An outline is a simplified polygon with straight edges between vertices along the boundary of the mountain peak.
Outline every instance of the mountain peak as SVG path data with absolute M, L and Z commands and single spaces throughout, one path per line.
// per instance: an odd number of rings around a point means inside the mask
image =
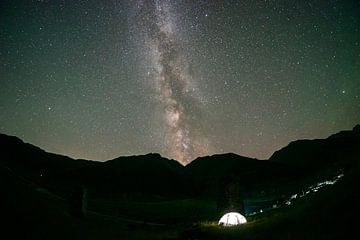
M 353 127 L 353 132 L 358 133 L 360 133 L 360 124 L 358 124 Z

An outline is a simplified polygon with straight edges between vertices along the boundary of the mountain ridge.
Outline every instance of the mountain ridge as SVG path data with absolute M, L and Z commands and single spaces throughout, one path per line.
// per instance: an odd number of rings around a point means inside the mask
M 357 154 L 360 146 L 360 125 L 356 125 L 352 130 L 342 131 L 331 135 L 324 139 L 316 139 L 310 140 L 306 139 L 293 141 L 286 146 L 275 152 L 269 159 L 269 161 L 274 162 L 282 163 L 305 170 L 315 171 L 326 166 L 336 165 L 341 163 L 346 167 L 345 165 L 348 164 L 347 159 L 352 157 L 352 155 Z
M 356 138 L 360 137 L 360 124 L 358 124 L 351 130 L 347 130 L 341 131 L 337 133 L 332 134 L 326 138 L 322 139 L 299 139 L 291 142 L 286 146 L 276 151 L 267 159 L 262 160 L 255 158 L 240 155 L 232 152 L 219 154 L 219 153 L 207 156 L 198 157 L 185 166 L 185 167 L 194 163 L 198 161 L 202 161 L 205 159 L 218 159 L 226 157 L 226 158 L 231 159 L 237 158 L 245 160 L 252 160 L 263 161 L 270 160 L 274 161 L 275 156 L 280 152 L 289 147 L 296 145 L 309 142 L 324 142 L 324 141 L 351 137 Z M 119 156 L 115 158 L 104 161 L 100 161 L 88 159 L 76 159 L 63 154 L 54 153 L 46 151 L 39 147 L 30 143 L 24 142 L 21 138 L 14 136 L 0 133 L 0 144 L 5 148 L 23 144 L 29 148 L 39 152 L 50 154 L 60 157 L 64 157 L 72 160 L 81 161 L 87 161 L 103 163 L 116 161 L 140 157 L 138 158 L 159 159 L 164 159 L 177 162 L 177 160 L 173 159 L 169 159 L 162 156 L 158 153 L 150 153 L 137 155 L 123 156 Z
M 302 179 L 317 176 L 330 176 L 340 171 L 345 171 L 357 163 L 356 158 L 360 144 L 360 135 L 357 127 L 350 131 L 342 131 L 332 135 L 325 139 L 305 140 L 293 141 L 283 148 L 277 151 L 267 161 L 241 156 L 233 153 L 217 154 L 210 156 L 199 157 L 185 166 L 174 160 L 170 160 L 156 153 L 134 156 L 123 156 L 103 162 L 75 159 L 57 154 L 49 153 L 16 137 L 0 134 L 0 164 L 11 169 L 33 181 L 39 183 L 47 184 L 46 187 L 57 191 L 68 193 L 76 186 L 86 186 L 95 195 L 103 196 L 112 195 L 119 197 L 126 195 L 140 195 L 144 193 L 155 196 L 165 195 L 170 196 L 176 195 L 185 196 L 202 194 L 215 196 L 222 183 L 229 181 L 238 182 L 240 187 L 250 192 L 254 189 L 266 188 L 270 189 L 288 182 L 296 182 Z

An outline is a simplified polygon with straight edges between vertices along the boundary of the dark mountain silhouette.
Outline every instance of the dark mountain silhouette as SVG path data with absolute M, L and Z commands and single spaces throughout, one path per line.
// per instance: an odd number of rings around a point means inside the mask
M 360 137 L 360 126 L 356 125 L 351 131 L 342 131 L 323 139 L 295 141 L 273 154 L 268 161 L 243 157 L 232 153 L 201 157 L 184 167 L 175 161 L 164 158 L 157 154 L 150 154 L 139 156 L 121 157 L 104 162 L 77 160 L 64 156 L 46 152 L 15 137 L 0 134 L 0 187 L 5 194 L 2 210 L 3 217 L 7 222 L 4 233 L 5 239 L 15 239 L 15 236 L 28 239 L 85 239 L 120 239 L 150 239 L 160 233 L 167 234 L 170 226 L 171 239 L 183 239 L 181 235 L 174 238 L 174 231 L 195 236 L 199 239 L 238 239 L 242 237 L 250 239 L 306 239 L 310 237 L 327 239 L 330 235 L 338 239 L 356 229 L 356 220 L 360 209 L 358 201 L 359 191 L 355 183 L 359 181 Z M 184 226 L 190 226 L 198 220 L 217 219 L 221 211 L 228 208 L 230 203 L 240 206 L 243 199 L 248 199 L 256 205 L 264 206 L 268 203 L 274 203 L 281 199 L 331 176 L 337 176 L 340 172 L 345 175 L 333 187 L 296 202 L 290 207 L 285 207 L 250 218 L 251 224 L 238 231 L 220 231 L 216 228 L 208 230 L 191 227 L 191 231 L 185 231 Z M 84 204 L 88 204 L 88 215 L 85 220 L 71 213 L 72 197 L 77 190 Z M 7 238 L 7 233 L 12 234 L 13 238 Z
M 341 170 L 345 171 L 358 162 L 353 159 L 360 155 L 359 149 L 360 145 L 360 130 L 359 132 L 360 125 L 356 125 L 353 130 L 347 131 L 342 131 L 333 135 L 332 135 L 325 139 L 305 140 L 300 140 L 292 142 L 287 146 L 280 150 L 275 152 L 269 159 L 270 162 L 282 163 L 312 175 L 316 172 L 323 172 L 324 170 L 331 171 Z
M 0 153 L 1 159 L 0 164 L 7 166 L 17 171 L 33 177 L 54 175 L 59 174 L 63 172 L 89 165 L 98 163 L 94 162 L 85 160 L 75 160 L 71 158 L 64 156 L 47 152 L 37 147 L 27 143 L 25 143 L 17 137 L 0 134 Z
M 91 190 L 93 194 L 122 194 L 133 192 L 144 194 L 155 194 L 163 193 L 167 195 L 175 191 L 180 194 L 183 194 L 182 166 L 176 161 L 163 158 L 158 154 L 149 154 L 140 156 L 120 157 L 113 160 L 102 162 L 83 160 L 77 160 L 61 155 L 49 153 L 39 148 L 24 142 L 16 137 L 0 134 L 0 149 L 1 159 L 0 164 L 9 168 L 16 173 L 33 181 L 44 184 L 48 188 L 67 195 L 79 186 L 85 186 Z
M 14 137 L 1 134 L 0 139 L 1 163 L 19 174 L 45 186 L 52 190 L 68 194 L 75 188 L 79 186 L 86 186 L 92 194 L 102 196 L 119 197 L 130 194 L 139 196 L 144 195 L 161 195 L 172 196 L 197 195 L 204 193 L 216 194 L 220 183 L 226 176 L 236 176 L 237 181 L 247 187 L 274 179 L 274 173 L 279 179 L 290 172 L 284 170 L 284 165 L 244 157 L 229 153 L 199 158 L 183 168 L 177 161 L 165 159 L 158 154 L 150 154 L 138 156 L 121 157 L 104 162 L 81 160 L 75 160 L 68 157 L 50 153 Z
M 198 195 L 205 194 L 216 195 L 217 191 L 224 179 L 232 178 L 248 191 L 265 187 L 278 186 L 285 182 L 297 181 L 302 178 L 312 176 L 321 170 L 321 174 L 331 175 L 339 171 L 345 171 L 357 163 L 354 159 L 354 155 L 359 155 L 360 137 L 359 124 L 351 131 L 343 131 L 324 139 L 294 141 L 282 149 L 274 153 L 268 161 L 249 158 L 230 153 L 197 158 L 185 167 L 181 166 L 177 161 L 165 159 L 158 154 L 150 154 L 138 156 L 121 157 L 104 162 L 100 162 L 84 160 L 77 160 L 61 155 L 49 153 L 39 148 L 27 143 L 15 137 L 0 134 L 0 149 L 1 159 L 0 164 L 9 168 L 18 174 L 38 183 L 65 194 L 71 192 L 74 186 L 86 186 L 93 195 L 119 197 L 131 194 L 139 197 L 143 195 L 162 196 L 160 195 L 173 196 Z
M 297 173 L 283 163 L 275 163 L 241 156 L 231 153 L 227 154 L 221 154 L 203 157 L 198 158 L 186 166 L 185 171 L 186 175 L 197 188 L 197 191 L 202 190 L 210 194 L 216 194 L 216 191 L 223 186 L 221 186 L 224 181 L 236 181 L 247 192 L 259 185 L 269 184 L 277 184 L 281 181 L 297 176 Z
M 93 194 L 104 196 L 109 195 L 112 197 L 119 197 L 133 193 L 138 197 L 164 195 L 168 196 L 177 195 L 183 195 L 185 192 L 185 187 L 183 175 L 183 167 L 177 161 L 165 159 L 158 154 L 149 154 L 138 156 L 122 157 L 104 162 L 95 164 L 89 164 L 80 168 L 77 168 L 70 171 L 65 171 L 63 174 L 52 177 L 51 179 L 59 183 L 76 183 L 87 187 L 91 190 Z

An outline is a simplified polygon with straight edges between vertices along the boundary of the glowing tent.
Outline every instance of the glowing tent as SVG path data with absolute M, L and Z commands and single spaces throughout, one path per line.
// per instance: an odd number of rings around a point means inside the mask
M 218 224 L 220 225 L 227 226 L 232 226 L 246 223 L 247 222 L 246 218 L 242 215 L 236 212 L 230 212 L 228 213 L 221 217 Z

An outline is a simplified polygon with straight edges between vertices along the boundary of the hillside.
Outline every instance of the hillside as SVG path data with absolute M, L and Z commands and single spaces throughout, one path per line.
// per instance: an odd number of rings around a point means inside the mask
M 360 136 L 360 126 L 358 125 L 349 131 L 343 131 L 336 134 L 332 135 L 325 139 L 305 140 L 300 140 L 292 142 L 287 146 L 276 152 L 269 159 L 270 162 L 286 164 L 287 165 L 309 174 L 314 174 L 318 172 L 322 172 L 326 170 L 332 172 L 339 170 L 346 171 L 352 168 L 353 165 L 357 163 L 354 156 L 359 156 Z
M 46 152 L 15 137 L 0 134 L 0 165 L 1 187 L 5 193 L 4 204 L 2 208 L 6 222 L 4 234 L 12 234 L 14 239 L 18 237 L 29 239 L 97 239 L 101 238 L 112 239 L 270 239 L 340 239 L 356 231 L 357 216 L 360 210 L 358 199 L 360 195 L 356 184 L 360 177 L 359 150 L 360 142 L 359 127 L 355 126 L 353 130 L 340 132 L 325 139 L 295 141 L 277 152 L 267 161 L 252 159 L 229 153 L 198 158 L 184 167 L 175 161 L 164 158 L 157 154 L 150 154 L 139 156 L 121 157 L 104 162 L 72 159 L 68 157 Z M 221 214 L 222 205 L 230 186 L 236 186 L 236 193 L 245 204 L 244 212 L 247 214 L 248 224 L 234 229 L 224 229 L 217 226 L 217 220 Z M 309 186 L 339 175 L 343 176 L 338 182 L 318 191 L 313 191 L 289 206 L 284 203 L 291 195 L 304 193 Z M 73 212 L 74 200 L 79 194 L 86 192 L 87 217 L 80 217 Z M 261 209 L 265 212 L 256 214 Z
M 223 154 L 199 158 L 195 160 L 190 164 L 184 167 L 175 161 L 164 158 L 157 154 L 150 154 L 138 156 L 121 157 L 104 162 L 81 160 L 75 160 L 68 157 L 46 152 L 15 137 L 8 136 L 1 134 L 0 139 L 1 163 L 19 174 L 60 194 L 67 196 L 77 187 L 84 186 L 88 188 L 91 193 L 97 196 L 118 197 L 133 195 L 141 196 L 176 196 L 197 195 L 210 192 L 212 196 L 217 193 L 221 181 L 228 176 L 238 176 L 242 186 L 247 188 L 251 185 L 265 183 L 269 180 L 274 180 L 274 174 L 280 179 L 289 172 L 284 170 L 283 164 L 271 163 L 248 158 L 232 154 Z
M 69 195 L 75 187 L 84 186 L 88 188 L 92 194 L 100 196 L 118 197 L 136 195 L 141 198 L 147 195 L 173 197 L 201 195 L 216 196 L 224 181 L 234 181 L 240 184 L 246 195 L 272 188 L 286 188 L 290 184 L 293 188 L 296 181 L 301 185 L 303 180 L 315 177 L 330 176 L 340 171 L 347 171 L 356 163 L 353 156 L 359 156 L 358 147 L 360 146 L 359 127 L 357 126 L 351 131 L 343 131 L 325 139 L 307 140 L 299 140 L 291 143 L 271 156 L 269 161 L 253 159 L 230 153 L 197 158 L 185 167 L 175 161 L 164 158 L 157 154 L 150 154 L 138 156 L 121 157 L 104 162 L 81 160 L 75 160 L 68 157 L 46 152 L 39 148 L 14 137 L 1 134 L 0 139 L 1 164 L 12 169 L 16 173 L 62 194 Z

